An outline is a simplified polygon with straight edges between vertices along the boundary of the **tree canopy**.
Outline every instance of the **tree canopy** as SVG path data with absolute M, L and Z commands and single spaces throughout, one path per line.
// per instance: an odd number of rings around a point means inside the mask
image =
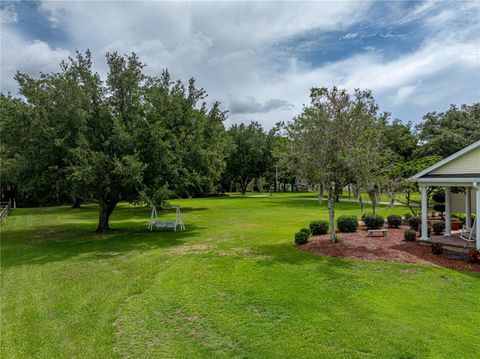
M 37 80 L 19 72 L 16 77 L 23 100 L 2 96 L 2 113 L 7 114 L 2 121 L 2 144 L 9 159 L 16 158 L 15 166 L 7 166 L 8 178 L 16 179 L 18 185 L 35 188 L 38 192 L 39 204 L 45 204 L 44 198 L 69 194 L 73 197 L 83 195 L 99 201 L 99 231 L 109 230 L 109 217 L 119 200 L 141 201 L 162 206 L 170 196 L 191 196 L 213 191 L 225 165 L 226 136 L 223 121 L 227 117 L 216 102 L 210 109 L 205 103 L 206 91 L 195 87 L 195 81 L 191 79 L 187 87 L 180 81 L 172 82 L 168 72 L 164 71 L 160 77 L 147 76 L 143 72 L 144 65 L 135 54 L 122 56 L 114 52 L 106 55 L 108 73 L 104 82 L 92 69 L 91 55 L 88 51 L 62 62 L 59 73 L 43 74 Z M 23 178 L 19 173 L 27 173 Z

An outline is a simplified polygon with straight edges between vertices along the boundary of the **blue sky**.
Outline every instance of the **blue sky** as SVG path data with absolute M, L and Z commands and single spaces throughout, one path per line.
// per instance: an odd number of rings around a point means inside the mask
M 308 102 L 309 89 L 314 86 L 337 86 L 349 89 L 368 88 L 373 91 L 382 111 L 392 112 L 392 117 L 418 123 L 428 111 L 444 111 L 452 104 L 472 103 L 480 100 L 480 2 L 281 2 L 180 2 L 3 2 L 1 6 L 1 89 L 16 94 L 16 86 L 13 76 L 17 69 L 32 75 L 58 70 L 58 63 L 76 50 L 84 51 L 88 48 L 93 50 L 95 69 L 104 76 L 106 70 L 104 56 L 107 51 L 136 52 L 147 65 L 146 72 L 157 75 L 165 67 L 176 77 L 185 80 L 192 76 L 208 91 L 210 101 L 220 100 L 229 113 L 229 123 L 257 120 L 267 128 L 279 121 L 287 121 L 300 112 L 303 104 Z

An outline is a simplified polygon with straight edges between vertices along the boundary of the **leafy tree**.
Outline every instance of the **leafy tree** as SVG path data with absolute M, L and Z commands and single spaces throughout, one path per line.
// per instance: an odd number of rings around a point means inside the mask
M 418 192 L 418 184 L 409 180 L 410 177 L 422 171 L 436 163 L 442 159 L 440 156 L 427 156 L 425 157 L 404 162 L 398 162 L 392 169 L 390 173 L 397 181 L 399 187 L 405 195 L 406 199 L 405 203 L 409 208 L 413 214 L 416 214 L 416 209 L 412 204 L 420 205 L 420 203 L 412 200 L 411 195 L 416 192 Z M 435 189 L 430 186 L 428 196 L 430 196 L 430 192 Z
M 474 142 L 480 140 L 480 103 L 477 102 L 471 105 L 463 105 L 459 108 L 452 104 L 450 109 L 445 112 L 441 113 L 434 112 L 428 113 L 423 117 L 423 122 L 418 125 L 417 128 L 419 139 L 422 144 L 415 153 L 415 157 L 419 158 L 431 155 L 438 155 L 444 158 L 460 150 Z
M 56 193 L 55 203 L 62 202 L 63 197 L 85 194 L 99 202 L 98 232 L 109 230 L 109 217 L 121 199 L 163 206 L 171 196 L 186 196 L 203 194 L 213 190 L 225 166 L 226 133 L 223 125 L 226 115 L 217 102 L 209 109 L 204 102 L 198 103 L 206 97 L 204 89 L 197 89 L 194 80 L 190 80 L 187 89 L 180 81 L 172 82 L 167 70 L 159 77 L 148 77 L 143 74 L 144 65 L 135 54 L 121 56 L 116 53 L 108 53 L 106 58 L 109 71 L 105 83 L 92 69 L 91 55 L 88 51 L 62 62 L 59 73 L 43 74 L 37 80 L 19 72 L 16 77 L 23 100 L 2 96 L 2 112 L 9 114 L 0 122 L 2 130 L 2 156 L 6 156 L 6 163 L 18 165 L 4 167 L 9 179 L 21 181 L 23 189 L 28 193 L 39 193 L 38 198 L 45 198 L 45 193 Z M 22 171 L 29 174 L 26 179 L 21 178 Z
M 385 145 L 390 151 L 397 155 L 402 159 L 406 160 L 410 159 L 417 147 L 417 139 L 415 135 L 412 130 L 412 125 L 410 122 L 406 124 L 402 123 L 400 120 L 396 119 L 389 123 L 387 121 L 388 115 L 387 113 L 384 121 L 385 125 L 383 133 L 383 137 Z
M 333 89 L 321 88 L 312 88 L 310 97 L 312 105 L 304 107 L 303 112 L 293 120 L 289 127 L 289 134 L 293 142 L 300 161 L 300 166 L 304 175 L 319 183 L 324 183 L 328 194 L 328 202 L 330 221 L 330 239 L 335 242 L 334 219 L 334 207 L 335 197 L 348 182 L 353 180 L 363 186 L 370 168 L 377 165 L 377 155 L 379 151 L 379 132 L 380 124 L 377 118 L 377 106 L 370 91 L 356 90 L 352 97 L 345 90 Z
M 271 143 L 267 135 L 260 124 L 256 122 L 252 122 L 248 125 L 242 124 L 238 125 L 234 125 L 227 131 L 232 144 L 232 148 L 227 159 L 226 175 L 238 183 L 240 186 L 242 194 L 245 194 L 248 184 L 255 178 L 261 177 L 270 165 L 272 161 Z

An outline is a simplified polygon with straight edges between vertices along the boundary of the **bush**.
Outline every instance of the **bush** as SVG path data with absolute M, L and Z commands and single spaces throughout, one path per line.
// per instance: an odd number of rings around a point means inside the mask
M 467 256 L 467 262 L 470 263 L 480 263 L 480 251 L 472 248 L 472 249 L 469 250 Z
M 443 244 L 441 243 L 432 243 L 431 248 L 433 254 L 439 255 L 443 253 Z
M 410 217 L 408 221 L 410 228 L 415 231 L 419 231 L 421 223 L 421 217 L 419 216 L 412 216 L 414 217 Z
M 434 222 L 432 226 L 433 228 L 433 232 L 437 235 L 441 235 L 443 232 L 445 227 L 443 222 Z
M 404 218 L 405 216 L 406 221 L 407 220 L 413 216 L 411 212 L 406 212 Z
M 384 223 L 384 218 L 380 216 L 371 214 L 367 214 L 364 219 L 365 225 L 366 225 L 368 229 L 378 229 L 383 227 Z
M 308 235 L 310 234 L 303 231 L 300 231 L 295 234 L 295 243 L 298 244 L 302 244 L 307 243 L 310 235 Z
M 306 233 L 309 237 L 311 233 L 311 232 L 309 228 L 301 228 L 300 231 L 301 232 Z
M 445 193 L 443 192 L 435 192 L 432 196 L 432 200 L 435 202 L 440 203 L 445 203 Z
M 328 233 L 329 225 L 327 221 L 323 220 L 318 220 L 310 223 L 310 229 L 312 234 L 315 235 L 321 235 L 326 234 Z
M 416 231 L 414 230 L 406 230 L 404 234 L 405 241 L 415 241 L 416 239 Z
M 398 228 L 400 227 L 402 223 L 402 219 L 401 216 L 395 215 L 391 215 L 387 217 L 387 221 L 390 228 Z
M 457 219 L 461 221 L 463 226 L 464 225 L 466 224 L 466 214 L 461 212 L 455 212 L 457 213 L 452 213 L 451 216 L 452 219 Z M 476 217 L 474 213 L 471 213 L 471 218 L 472 224 L 475 219 L 475 217 Z
M 434 203 L 433 208 L 436 212 L 444 213 L 445 211 L 445 205 L 443 204 L 435 204 Z
M 348 216 L 344 215 L 337 218 L 337 227 L 340 232 L 354 232 L 357 230 L 358 224 L 358 220 L 357 216 L 351 215 L 353 216 Z

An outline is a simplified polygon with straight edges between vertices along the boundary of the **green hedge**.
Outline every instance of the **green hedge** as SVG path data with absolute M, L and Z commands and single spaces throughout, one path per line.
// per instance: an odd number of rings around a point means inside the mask
M 368 229 L 378 229 L 383 227 L 384 225 L 384 218 L 380 216 L 371 214 L 366 214 L 364 218 L 365 225 L 366 225 Z
M 327 234 L 329 229 L 329 226 L 328 221 L 324 220 L 318 220 L 310 223 L 310 229 L 312 234 L 315 235 L 320 235 Z
M 340 232 L 356 232 L 358 225 L 358 220 L 357 216 L 352 215 L 350 216 L 344 215 L 337 218 L 337 227 Z

